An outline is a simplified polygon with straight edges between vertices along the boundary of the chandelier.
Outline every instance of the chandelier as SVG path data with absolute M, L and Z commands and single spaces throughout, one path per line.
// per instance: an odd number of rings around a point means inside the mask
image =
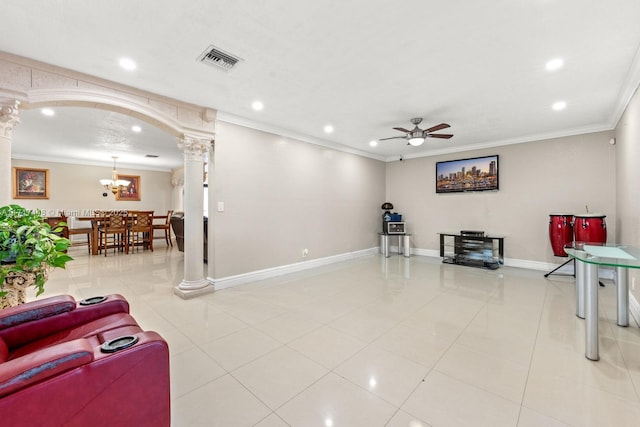
M 100 184 L 104 186 L 106 189 L 111 191 L 115 196 L 118 192 L 119 188 L 123 186 L 127 186 L 131 183 L 126 180 L 122 180 L 117 178 L 118 176 L 116 166 L 116 162 L 117 156 L 112 156 L 114 163 L 111 179 L 100 179 Z M 106 196 L 106 193 L 103 195 Z

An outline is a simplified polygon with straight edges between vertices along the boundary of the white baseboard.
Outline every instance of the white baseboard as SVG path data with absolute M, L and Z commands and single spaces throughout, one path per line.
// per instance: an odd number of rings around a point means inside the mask
M 377 247 L 317 259 L 261 270 L 216 279 L 208 278 L 209 281 L 213 283 L 215 290 L 220 290 L 256 281 L 320 267 L 378 253 L 380 249 Z
M 505 266 L 550 272 L 561 265 L 562 263 L 557 264 L 535 261 L 515 259 L 505 259 L 504 264 Z M 615 272 L 613 268 L 605 267 L 599 267 L 599 278 L 613 280 Z M 573 263 L 569 263 L 559 269 L 553 274 L 557 273 L 561 275 L 574 275 L 574 268 Z
M 417 248 L 411 248 L 411 254 L 413 255 L 424 256 L 440 258 L 440 254 L 438 250 L 433 250 Z
M 214 284 L 214 290 L 220 290 L 251 282 L 315 268 L 345 261 L 368 255 L 379 253 L 379 246 L 367 249 L 286 265 L 216 279 L 208 277 L 208 281 Z M 504 262 L 505 266 L 550 272 L 560 265 L 546 262 L 505 258 Z M 416 248 L 411 248 L 411 255 L 440 258 L 439 250 Z M 599 278 L 613 280 L 615 272 L 613 268 L 599 268 Z M 630 308 L 632 299 L 635 304 L 635 310 L 629 309 L 640 324 L 640 304 L 631 295 L 630 300 Z M 557 270 L 558 274 L 573 275 L 573 262 Z M 393 246 L 389 250 L 395 254 L 399 248 Z

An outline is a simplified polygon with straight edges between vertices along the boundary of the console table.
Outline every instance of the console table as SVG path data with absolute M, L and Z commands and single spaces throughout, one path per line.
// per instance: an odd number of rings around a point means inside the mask
M 640 248 L 620 245 L 604 245 L 575 242 L 573 246 L 565 248 L 565 252 L 576 261 L 576 311 L 579 318 L 584 312 L 585 326 L 585 355 L 587 359 L 595 361 L 599 360 L 598 306 L 599 274 L 599 266 L 610 266 L 616 268 L 617 301 L 617 325 L 622 326 L 628 326 L 628 268 L 640 268 Z
M 458 233 L 438 233 L 440 237 L 440 255 L 443 259 L 443 263 L 448 263 L 493 269 L 497 268 L 504 263 L 504 236 L 485 236 L 484 232 L 474 231 L 462 231 Z

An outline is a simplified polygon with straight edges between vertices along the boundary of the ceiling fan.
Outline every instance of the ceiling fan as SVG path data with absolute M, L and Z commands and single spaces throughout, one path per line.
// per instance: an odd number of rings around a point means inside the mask
M 418 146 L 422 144 L 426 138 L 435 138 L 448 139 L 454 136 L 451 134 L 433 134 L 432 132 L 444 129 L 449 128 L 450 124 L 442 123 L 423 130 L 417 126 L 422 122 L 422 118 L 414 118 L 410 120 L 415 126 L 413 130 L 409 130 L 399 127 L 394 127 L 394 129 L 405 133 L 407 135 L 380 139 L 380 140 L 401 139 L 406 139 L 409 145 Z

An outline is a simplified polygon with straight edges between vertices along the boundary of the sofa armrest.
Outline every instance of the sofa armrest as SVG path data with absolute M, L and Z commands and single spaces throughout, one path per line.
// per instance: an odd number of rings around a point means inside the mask
M 83 306 L 73 300 L 73 309 L 59 314 L 41 318 L 7 327 L 4 329 L 0 328 L 0 336 L 5 342 L 9 349 L 16 348 L 31 342 L 70 328 L 79 326 L 115 313 L 129 313 L 129 305 L 125 298 L 118 294 L 107 295 L 104 301 L 93 305 Z
M 33 301 L 14 307 L 8 308 L 0 311 L 0 330 L 2 330 L 18 325 L 72 311 L 77 307 L 76 302 L 74 298 L 68 295 L 60 295 Z
M 39 382 L 55 376 L 77 367 L 87 364 L 94 360 L 94 350 L 86 339 L 80 339 L 53 346 L 19 358 L 2 363 L 0 371 L 0 398 Z

